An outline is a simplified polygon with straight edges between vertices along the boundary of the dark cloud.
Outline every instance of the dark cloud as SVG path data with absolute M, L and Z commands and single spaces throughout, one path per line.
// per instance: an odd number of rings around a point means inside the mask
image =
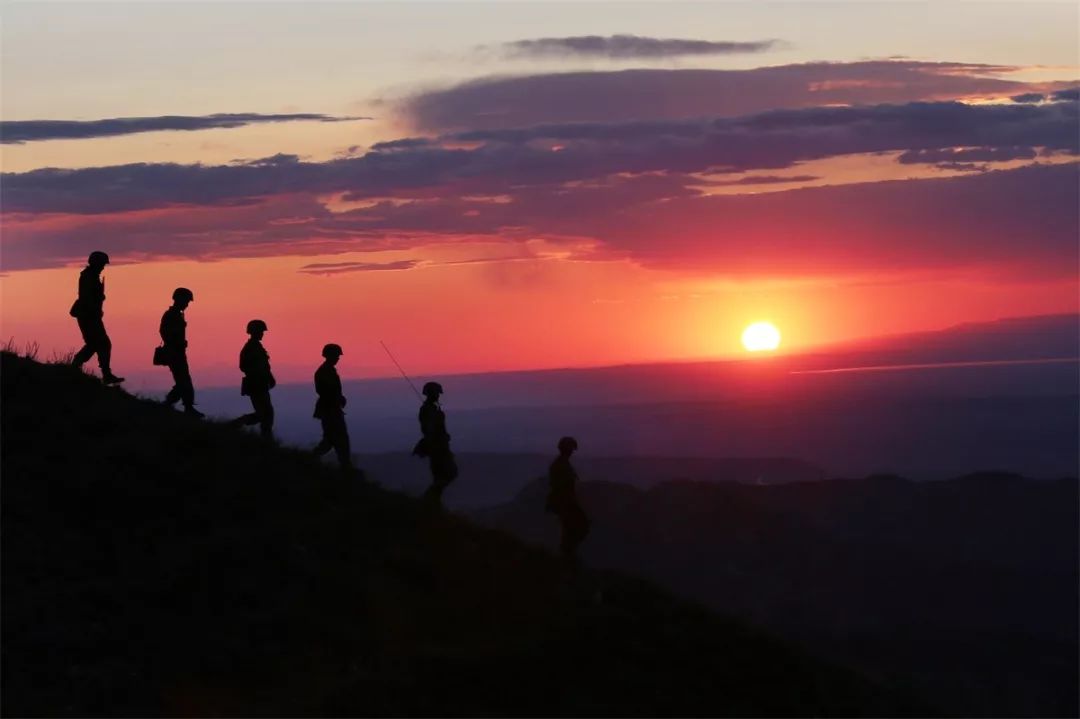
M 1010 98 L 1013 102 L 1022 103 L 1036 103 L 1044 101 L 1047 97 L 1041 93 L 1023 93 L 1021 94 L 1015 95 Z
M 628 59 L 661 58 L 696 55 L 720 55 L 764 52 L 777 45 L 778 40 L 742 41 L 713 41 L 682 39 L 657 38 L 625 34 L 618 34 L 609 36 L 598 35 L 528 39 L 504 43 L 500 47 L 504 54 L 513 58 L 574 57 L 604 57 L 614 59 Z
M 402 102 L 398 109 L 413 126 L 423 131 L 441 133 L 473 129 L 497 129 L 580 122 L 624 122 L 628 120 L 668 120 L 742 115 L 774 109 L 840 104 L 904 103 L 922 100 L 944 100 L 987 95 L 1004 97 L 1028 92 L 1047 91 L 1046 87 L 991 76 L 1017 68 L 976 64 L 919 62 L 907 60 L 881 60 L 847 63 L 812 63 L 738 70 L 678 69 L 639 69 L 603 72 L 577 72 L 479 79 L 449 88 L 421 93 Z
M 578 232 L 603 239 L 607 250 L 652 266 L 685 269 L 707 267 L 712 273 L 771 275 L 875 272 L 879 274 L 925 270 L 990 270 L 1012 277 L 1074 277 L 1080 251 L 1076 238 L 1080 227 L 1080 164 L 1032 167 L 949 178 L 840 185 L 760 194 L 687 197 L 628 208 L 623 212 L 576 219 Z
M 446 138 L 450 144 L 410 143 L 326 162 L 305 162 L 287 155 L 222 166 L 142 164 L 72 170 L 50 168 L 2 176 L 0 198 L 7 213 L 101 213 L 185 205 L 214 205 L 288 193 L 343 193 L 349 198 L 423 196 L 435 187 L 439 192 L 498 194 L 508 187 L 590 182 L 618 174 L 729 172 L 786 169 L 805 161 L 859 153 L 965 149 L 968 153 L 1027 152 L 1016 148 L 1037 147 L 1074 154 L 1080 153 L 1080 122 L 1076 102 L 1038 104 L 968 105 L 956 102 L 772 111 L 746 117 L 703 121 L 584 123 L 462 133 Z M 954 154 L 943 155 L 946 161 L 971 160 Z M 460 147 L 463 139 L 471 140 L 472 147 Z
M 431 138 L 415 137 L 410 137 L 389 141 L 379 142 L 371 146 L 372 151 L 388 151 L 404 149 L 412 149 L 431 146 L 435 143 Z
M 965 172 L 985 172 L 990 170 L 989 166 L 985 165 L 980 165 L 972 163 L 956 162 L 941 162 L 935 166 L 942 170 Z
M 335 122 L 371 119 L 366 117 L 339 117 L 310 113 L 275 114 L 231 113 L 202 116 L 173 116 L 117 118 L 87 121 L 51 120 L 0 121 L 0 141 L 4 144 L 22 144 L 27 142 L 62 139 L 83 139 L 159 131 L 194 131 L 219 128 L 233 128 L 252 124 L 300 121 Z
M 501 199 L 468 199 L 433 187 L 426 197 L 404 202 L 379 202 L 343 212 L 332 212 L 308 196 L 275 197 L 258 204 L 53 219 L 16 217 L 4 227 L 4 270 L 51 266 L 81 259 L 107 236 L 110 253 L 119 258 L 219 258 L 405 249 L 442 242 L 499 241 L 512 245 L 536 239 L 565 242 L 578 259 L 628 259 L 650 267 L 701 271 L 728 276 L 786 276 L 792 274 L 872 273 L 879 275 L 927 270 L 989 271 L 1016 278 L 1074 277 L 1078 256 L 1080 165 L 1043 165 L 950 178 L 838 185 L 749 195 L 708 195 L 690 186 L 696 178 L 669 174 L 616 177 L 585 184 L 507 187 Z M 328 272 L 380 268 L 376 263 L 324 263 L 308 270 Z
M 250 160 L 236 160 L 231 164 L 253 167 L 283 167 L 299 165 L 301 160 L 299 156 L 294 154 L 278 153 L 276 155 Z
M 1052 93 L 1051 98 L 1055 101 L 1075 101 L 1080 100 L 1080 88 L 1071 88 L 1067 89 L 1061 90 Z
M 820 179 L 820 177 L 811 175 L 775 176 L 770 175 L 768 176 L 753 176 L 745 177 L 735 180 L 720 180 L 712 181 L 708 184 L 718 186 L 745 186 L 779 184 L 808 182 Z
M 403 260 L 383 263 L 363 262 L 317 263 L 303 265 L 298 271 L 306 274 L 329 275 L 357 272 L 380 271 L 396 271 L 412 269 L 419 264 L 420 260 Z
M 998 162 L 1022 159 L 1027 160 L 1035 158 L 1037 153 L 1034 147 L 1011 147 L 950 148 L 910 150 L 900 155 L 897 159 L 901 164 L 932 164 L 953 163 L 991 162 Z

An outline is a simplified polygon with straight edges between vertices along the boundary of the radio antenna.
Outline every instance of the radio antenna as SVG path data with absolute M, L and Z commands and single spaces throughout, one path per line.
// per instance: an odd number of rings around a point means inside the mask
M 412 390 L 416 395 L 418 399 L 423 399 L 421 394 L 417 389 L 400 364 L 396 359 L 386 344 L 381 340 L 379 340 L 381 345 L 386 353 L 390 358 L 399 371 L 401 375 L 409 385 Z

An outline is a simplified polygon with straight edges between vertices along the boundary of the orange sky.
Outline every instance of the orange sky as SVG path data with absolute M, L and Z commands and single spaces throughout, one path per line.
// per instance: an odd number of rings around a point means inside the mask
M 457 372 L 611 364 L 654 360 L 741 355 L 740 333 L 753 320 L 771 320 L 783 331 L 785 352 L 863 336 L 943 327 L 965 321 L 1061 311 L 1075 301 L 1078 285 L 1071 281 L 1011 285 L 1005 293 L 999 283 L 927 278 L 881 283 L 792 280 L 723 283 L 638 268 L 628 263 L 547 260 L 421 267 L 405 271 L 369 271 L 330 276 L 302 274 L 296 270 L 311 260 L 373 259 L 360 255 L 232 260 L 216 262 L 153 262 L 107 267 L 106 324 L 114 339 L 114 368 L 132 378 L 131 389 L 167 385 L 167 371 L 147 366 L 150 352 L 157 343 L 157 324 L 175 285 L 192 287 L 197 297 L 188 312 L 191 362 L 198 382 L 218 385 L 237 381 L 236 359 L 247 320 L 259 317 L 271 326 L 265 341 L 280 379 L 305 382 L 318 362 L 322 343 L 335 341 L 347 350 L 339 368 L 346 377 L 389 375 L 395 371 L 377 342 L 384 340 L 410 372 L 422 375 Z M 76 348 L 80 343 L 75 322 L 65 314 L 74 296 L 79 267 L 13 273 L 4 278 L 2 337 L 40 342 L 44 356 Z
M 1078 167 L 1076 142 L 1077 8 L 1068 3 L 1020 7 L 1005 3 L 855 4 L 628 3 L 612 28 L 612 5 L 584 3 L 565 16 L 537 3 L 426 5 L 424 24 L 410 3 L 329 3 L 315 12 L 286 4 L 264 5 L 255 19 L 245 7 L 166 4 L 82 7 L 23 3 L 4 11 L 4 120 L 31 134 L 26 142 L 4 144 L 1 335 L 62 353 L 80 346 L 76 324 L 67 314 L 86 252 L 108 250 L 106 323 L 115 344 L 114 367 L 134 389 L 168 385 L 168 372 L 148 363 L 172 288 L 189 286 L 197 297 L 189 312 L 190 355 L 197 385 L 237 382 L 236 358 L 249 318 L 268 322 L 267 344 L 279 379 L 307 381 L 325 341 L 345 346 L 342 373 L 354 377 L 394 374 L 378 340 L 386 341 L 410 371 L 422 375 L 743 355 L 739 335 L 751 321 L 772 321 L 782 330 L 782 353 L 868 336 L 941 328 L 963 322 L 1078 310 L 1075 236 L 1079 222 L 1067 198 Z M 512 57 L 499 49 L 532 33 L 549 40 L 616 33 L 701 40 L 780 40 L 758 54 Z M 324 115 L 329 121 L 257 121 L 237 127 L 48 139 L 34 121 L 152 120 L 303 112 Z M 311 273 L 311 265 L 363 264 L 344 272 Z M 843 120 L 839 107 L 864 114 Z

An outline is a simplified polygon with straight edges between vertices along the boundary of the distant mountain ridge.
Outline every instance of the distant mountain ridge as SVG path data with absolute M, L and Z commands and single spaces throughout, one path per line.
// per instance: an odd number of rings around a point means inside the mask
M 577 460 L 578 472 L 593 481 L 609 481 L 640 488 L 648 488 L 669 480 L 694 480 L 708 482 L 741 482 L 753 484 L 772 484 L 823 479 L 825 471 L 807 462 L 784 458 L 613 457 L 592 457 L 585 455 Z M 511 501 L 528 483 L 545 474 L 554 456 L 539 454 L 457 453 L 457 464 L 469 480 L 452 485 L 443 498 L 454 509 L 477 509 Z M 430 472 L 426 463 L 407 453 L 359 454 L 358 462 L 370 476 L 385 486 L 419 496 L 430 483 Z
M 990 322 L 964 323 L 940 330 L 870 338 L 833 345 L 806 354 L 812 355 L 868 356 L 878 362 L 899 364 L 908 363 L 1027 360 L 1051 358 L 1073 359 L 1080 358 L 1080 314 L 1057 314 L 1037 316 L 1005 318 Z
M 583 482 L 578 493 L 597 530 L 582 549 L 593 564 L 639 573 L 713 607 L 751 619 L 815 650 L 850 661 L 890 681 L 914 688 L 951 716 L 1077 716 L 1080 687 L 1077 604 L 1080 581 L 1080 491 L 1076 477 L 1038 482 L 1007 474 L 984 473 L 947 481 L 913 482 L 892 475 L 762 486 L 727 482 L 666 482 L 643 490 L 613 482 Z M 539 479 L 506 505 L 472 512 L 481 522 L 514 532 L 533 543 L 555 545 L 556 522 L 541 513 L 547 484 Z
M 578 368 L 566 368 L 437 375 L 452 392 L 446 399 L 459 409 L 546 406 L 564 406 L 704 399 L 732 380 L 784 373 L 793 370 L 849 366 L 853 363 L 866 364 L 942 363 L 987 360 L 1005 360 L 1080 357 L 1080 313 L 1003 319 L 992 322 L 968 323 L 941 330 L 864 339 L 787 354 L 783 350 L 775 356 L 731 357 L 722 359 L 657 362 Z M 346 389 L 382 413 L 410 414 L 412 392 L 400 377 L 345 380 Z M 307 396 L 311 388 L 305 384 L 284 384 L 277 391 Z M 233 388 L 210 392 L 234 394 Z M 673 376 L 684 384 L 672 385 Z

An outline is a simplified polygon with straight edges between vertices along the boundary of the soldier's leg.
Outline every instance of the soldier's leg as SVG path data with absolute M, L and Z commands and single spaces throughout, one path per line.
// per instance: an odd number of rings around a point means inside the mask
M 576 552 L 579 545 L 583 542 L 590 532 L 590 521 L 580 505 L 574 503 L 571 513 L 571 532 L 572 552 Z
M 572 556 L 573 552 L 573 543 L 571 537 L 569 514 L 564 510 L 558 514 L 560 525 L 560 542 L 559 547 L 560 553 L 564 558 Z
M 560 551 L 564 557 L 571 557 L 575 556 L 577 548 L 589 533 L 589 520 L 580 506 L 575 503 L 567 506 L 560 511 L 559 516 L 561 527 Z
M 274 411 L 268 390 L 251 395 L 252 406 L 255 411 L 256 420 L 260 425 L 260 432 L 265 437 L 272 437 L 272 431 L 274 420 Z
M 182 393 L 180 383 L 183 370 L 176 360 L 172 358 L 167 365 L 174 380 L 174 385 L 167 394 L 165 400 L 166 404 L 174 404 L 181 399 Z
M 350 440 L 344 415 L 339 415 L 336 421 L 334 443 L 334 447 L 340 466 L 344 469 L 351 468 L 352 464 Z
M 234 424 L 248 426 L 260 423 L 261 417 L 258 393 L 251 393 L 248 395 L 252 406 L 253 411 L 239 417 L 233 421 Z
M 97 348 L 97 354 L 99 367 L 103 375 L 107 377 L 112 375 L 111 366 L 111 352 L 112 346 L 111 341 L 104 327 L 103 323 L 100 323 L 100 336 Z
M 93 338 L 92 326 L 88 318 L 79 317 L 77 321 L 80 332 L 83 339 L 84 345 L 75 355 L 72 362 L 75 366 L 80 367 L 94 355 L 96 351 L 96 347 Z
M 321 456 L 330 451 L 334 446 L 332 438 L 333 434 L 332 423 L 332 418 L 322 417 L 320 421 L 322 429 L 322 437 L 320 441 L 313 450 L 314 454 Z
M 185 408 L 189 409 L 194 407 L 194 390 L 188 362 L 185 354 L 177 363 L 178 371 L 175 375 L 180 398 Z
M 457 467 L 452 452 L 445 450 L 436 452 L 430 455 L 429 462 L 432 475 L 432 485 L 424 495 L 430 499 L 440 499 L 444 490 L 457 477 Z

